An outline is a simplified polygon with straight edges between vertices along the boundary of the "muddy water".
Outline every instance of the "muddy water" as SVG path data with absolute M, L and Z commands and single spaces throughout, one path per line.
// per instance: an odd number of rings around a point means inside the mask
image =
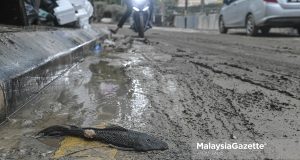
M 48 126 L 54 125 L 65 124 L 84 126 L 96 126 L 109 123 L 120 124 L 128 128 L 132 128 L 131 124 L 125 122 L 131 120 L 138 123 L 143 114 L 144 108 L 148 105 L 148 101 L 140 88 L 139 81 L 133 81 L 126 77 L 123 70 L 119 67 L 109 65 L 109 62 L 103 61 L 104 57 L 93 56 L 88 58 L 82 63 L 75 66 L 69 71 L 43 91 L 38 97 L 33 100 L 14 116 L 10 118 L 9 122 L 0 127 L 0 159 L 5 159 L 9 158 L 16 159 L 20 158 L 31 159 L 48 159 L 54 152 L 58 148 L 62 138 L 46 138 L 38 140 L 32 137 L 40 130 Z

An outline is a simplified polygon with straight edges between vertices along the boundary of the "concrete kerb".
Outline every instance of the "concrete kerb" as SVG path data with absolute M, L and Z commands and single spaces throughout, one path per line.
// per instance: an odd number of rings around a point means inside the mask
M 69 32 L 67 31 L 68 36 L 57 36 L 60 34 L 49 34 L 49 40 L 53 41 L 57 41 L 57 43 L 66 43 L 64 48 L 64 44 L 59 46 L 61 50 L 56 53 L 43 54 L 43 58 L 29 60 L 25 63 L 34 63 L 29 65 L 24 64 L 25 67 L 14 72 L 9 71 L 5 74 L 5 70 L 1 70 L 2 74 L 8 77 L 0 79 L 0 125 L 10 116 L 22 108 L 27 103 L 37 96 L 42 89 L 46 87 L 57 78 L 63 74 L 73 66 L 84 58 L 90 55 L 89 50 L 94 47 L 96 43 L 101 43 L 109 36 L 106 31 L 99 29 L 90 32 L 86 31 L 75 30 Z M 51 51 L 50 49 L 42 50 L 35 43 L 40 43 L 33 40 L 32 43 L 33 47 L 32 51 L 23 53 L 29 56 L 37 54 L 31 52 Z M 9 64 L 2 61 L 1 65 L 11 69 L 14 66 Z M 24 46 L 29 47 L 21 44 L 20 50 Z M 48 33 L 43 33 L 46 38 Z M 16 44 L 18 44 L 19 40 L 16 40 Z M 54 49 L 55 52 L 60 49 Z M 16 61 L 19 59 L 16 55 Z M 6 53 L 9 54 L 16 54 L 14 53 Z M 64 32 L 63 30 L 58 32 Z M 11 51 L 3 49 L 5 51 Z

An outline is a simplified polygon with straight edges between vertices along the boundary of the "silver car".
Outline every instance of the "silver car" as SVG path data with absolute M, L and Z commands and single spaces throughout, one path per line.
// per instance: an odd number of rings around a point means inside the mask
M 247 34 L 251 36 L 258 35 L 259 31 L 263 34 L 268 34 L 271 28 L 274 27 L 278 28 L 285 27 L 292 27 L 297 29 L 300 35 L 300 0 L 224 0 L 224 4 L 221 10 L 219 20 L 219 29 L 220 33 L 227 33 L 229 28 L 246 28 Z

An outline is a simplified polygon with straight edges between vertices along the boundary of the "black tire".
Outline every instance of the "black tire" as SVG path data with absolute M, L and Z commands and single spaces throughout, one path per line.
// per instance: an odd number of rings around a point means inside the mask
M 138 33 L 140 38 L 144 38 L 144 32 L 145 28 L 144 23 L 144 16 L 142 12 L 141 12 L 138 19 L 139 20 L 138 25 L 139 23 L 138 29 Z
M 53 22 L 55 26 L 60 26 L 58 21 L 57 17 L 54 17 L 54 18 Z
M 246 31 L 248 36 L 257 36 L 258 32 L 258 29 L 260 29 L 256 26 L 255 21 L 253 15 L 251 15 L 251 14 L 247 16 L 246 27 Z
M 19 11 L 18 9 L 20 19 L 20 23 L 25 26 L 28 26 L 29 24 L 28 18 L 26 12 L 25 4 L 23 3 L 26 3 L 22 0 L 19 0 L 18 3 L 19 8 L 18 6 Z
M 219 31 L 221 34 L 225 34 L 228 33 L 228 28 L 225 27 L 225 24 L 222 15 L 219 19 Z
M 260 29 L 262 34 L 264 35 L 268 35 L 271 29 L 270 27 L 263 27 Z

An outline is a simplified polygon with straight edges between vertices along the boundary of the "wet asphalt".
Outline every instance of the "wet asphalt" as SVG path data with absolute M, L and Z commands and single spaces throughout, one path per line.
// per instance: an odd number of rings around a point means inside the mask
M 120 34 L 114 36 L 105 42 L 105 51 L 99 55 L 90 50 L 90 56 L 81 63 L 76 65 L 48 87 L 9 120 L 5 125 L 0 127 L 0 159 L 160 159 L 203 159 L 208 158 L 243 159 L 270 159 L 285 158 L 296 159 L 300 156 L 296 149 L 299 145 L 300 131 L 300 48 L 299 44 L 300 38 L 294 35 L 274 33 L 267 37 L 258 37 L 254 38 L 245 36 L 243 32 L 232 32 L 228 35 L 220 35 L 214 31 L 200 31 L 164 28 L 155 28 L 146 34 L 147 39 L 140 39 L 128 29 L 123 29 Z M 104 127 L 110 124 L 115 124 L 131 129 L 151 134 L 167 142 L 170 149 L 166 151 L 157 151 L 144 153 L 121 151 L 97 142 L 89 142 L 70 137 L 63 138 L 59 137 L 37 139 L 33 137 L 38 131 L 49 126 L 59 124 L 68 124 L 86 127 Z M 199 153 L 195 148 L 195 143 L 209 140 L 221 142 L 227 141 L 262 142 L 274 145 L 281 144 L 282 148 L 270 147 L 263 150 L 251 152 L 237 152 Z

